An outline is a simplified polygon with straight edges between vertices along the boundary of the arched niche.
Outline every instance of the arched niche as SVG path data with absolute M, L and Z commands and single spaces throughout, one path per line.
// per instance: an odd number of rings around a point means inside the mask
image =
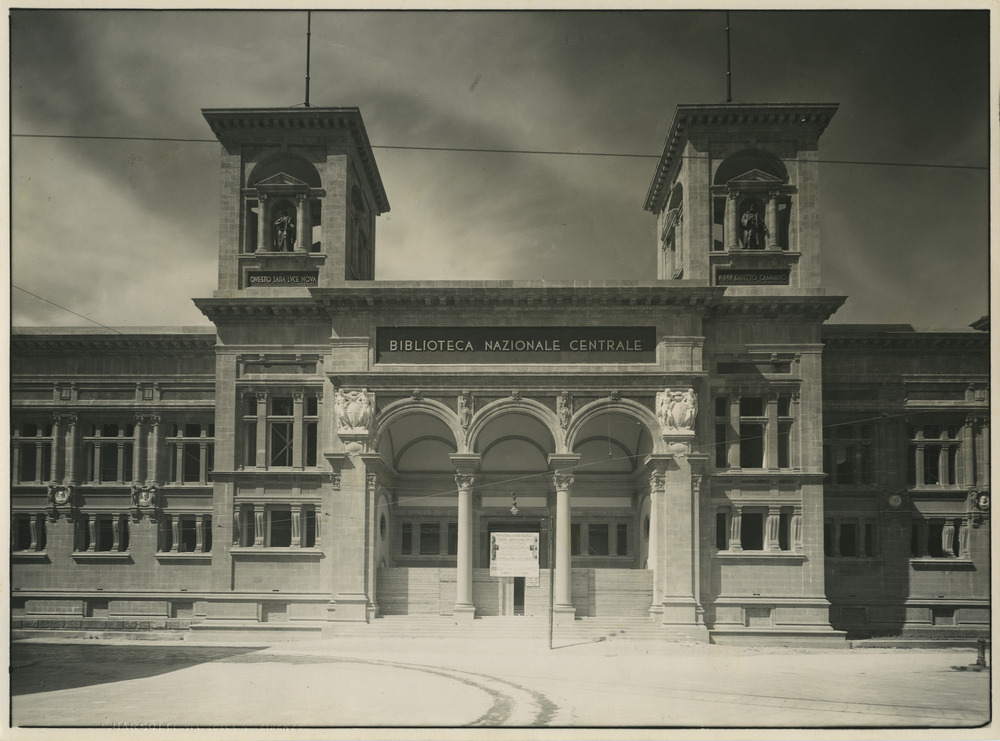
M 321 178 L 315 166 L 305 158 L 292 152 L 283 151 L 264 158 L 250 171 L 243 190 L 244 198 L 245 232 L 244 252 L 318 252 L 321 248 L 323 188 Z

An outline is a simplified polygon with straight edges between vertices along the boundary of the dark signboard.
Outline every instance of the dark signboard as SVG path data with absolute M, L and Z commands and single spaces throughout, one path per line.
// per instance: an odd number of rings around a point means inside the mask
M 656 332 L 654 327 L 379 327 L 376 331 L 376 363 L 561 363 L 656 362 Z
M 734 285 L 789 285 L 790 269 L 785 268 L 746 269 L 742 268 L 717 268 L 716 273 L 716 285 L 723 286 Z
M 318 286 L 318 271 L 256 270 L 247 270 L 247 285 L 253 287 Z

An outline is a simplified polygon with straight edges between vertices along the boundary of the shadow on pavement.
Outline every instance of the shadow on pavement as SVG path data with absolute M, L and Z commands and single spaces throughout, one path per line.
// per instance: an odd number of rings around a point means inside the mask
M 260 650 L 259 648 L 229 647 L 52 644 L 30 643 L 12 643 L 10 649 L 10 692 L 12 696 L 67 689 L 154 676 L 203 663 L 210 662 Z

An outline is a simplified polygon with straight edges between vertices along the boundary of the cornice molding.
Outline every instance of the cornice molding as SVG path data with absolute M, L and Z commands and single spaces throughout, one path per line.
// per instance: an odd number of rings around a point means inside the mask
M 676 108 L 672 123 L 664 142 L 662 153 L 647 194 L 644 209 L 655 213 L 662 209 L 669 185 L 681 161 L 680 154 L 684 144 L 693 133 L 710 129 L 719 130 L 729 127 L 738 127 L 743 134 L 752 134 L 757 129 L 765 128 L 769 131 L 806 132 L 817 137 L 821 135 L 838 109 L 838 104 L 744 104 L 729 103 L 709 105 L 681 105 Z
M 328 139 L 337 132 L 345 132 L 349 134 L 355 147 L 357 155 L 372 185 L 379 215 L 388 212 L 390 208 L 383 184 L 378 170 L 364 123 L 359 109 L 355 107 L 311 107 L 304 108 L 202 109 L 202 113 L 215 135 L 223 145 L 232 144 L 255 144 L 266 143 L 269 137 L 280 141 L 293 137 L 313 136 Z
M 70 352 L 125 352 L 134 353 L 167 352 L 175 353 L 179 351 L 210 355 L 214 355 L 216 340 L 215 333 L 198 337 L 186 335 L 158 336 L 134 336 L 113 334 L 95 335 L 88 330 L 88 334 L 11 334 L 11 354 L 43 353 L 48 354 L 57 353 L 65 355 Z
M 907 334 L 881 334 L 875 333 L 850 336 L 829 336 L 824 333 L 823 342 L 827 350 L 868 348 L 881 350 L 896 349 L 906 350 L 911 349 L 972 349 L 988 351 L 990 346 L 989 333 L 953 332 L 921 333 Z

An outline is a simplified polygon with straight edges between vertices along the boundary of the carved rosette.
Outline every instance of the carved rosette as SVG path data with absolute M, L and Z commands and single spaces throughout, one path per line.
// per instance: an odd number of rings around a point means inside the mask
M 56 521 L 61 511 L 71 514 L 76 507 L 77 503 L 76 490 L 73 485 L 65 485 L 49 484 L 47 494 L 47 503 L 49 507 L 49 517 L 50 521 Z

